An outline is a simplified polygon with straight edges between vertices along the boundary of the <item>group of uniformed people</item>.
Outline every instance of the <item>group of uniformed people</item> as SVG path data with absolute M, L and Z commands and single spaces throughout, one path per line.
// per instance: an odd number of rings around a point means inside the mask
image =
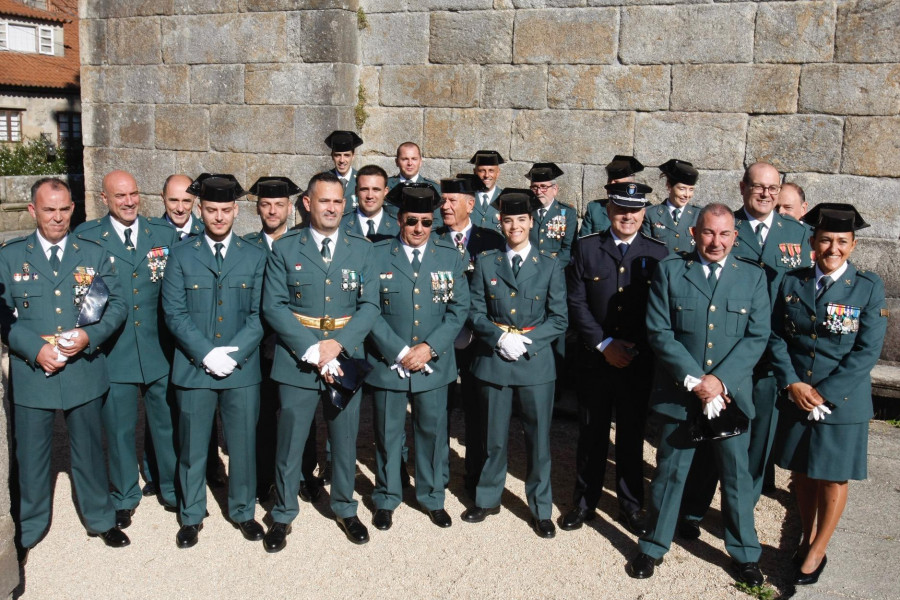
M 195 546 L 206 514 L 206 490 L 217 465 L 217 410 L 228 450 L 228 513 L 243 535 L 273 553 L 284 548 L 301 500 L 314 501 L 329 480 L 331 510 L 347 538 L 358 545 L 370 539 L 354 497 L 360 406 L 364 391 L 372 399 L 376 455 L 373 527 L 388 530 L 407 475 L 406 418 L 411 404 L 416 500 L 438 528 L 453 525 L 443 503 L 449 478 L 448 411 L 457 405 L 465 411 L 465 485 L 473 502 L 460 518 L 474 524 L 499 511 L 506 478 L 509 424 L 516 401 L 528 452 L 525 491 L 535 533 L 553 538 L 550 433 L 557 375 L 563 368 L 566 330 L 577 333 L 579 429 L 573 502 L 558 524 L 568 531 L 595 517 L 604 482 L 611 422 L 615 414 L 615 488 L 622 524 L 639 538 L 640 552 L 627 566 L 631 577 L 651 577 L 676 534 L 693 540 L 721 479 L 726 549 L 735 561 L 739 581 L 762 584 L 753 514 L 775 439 L 777 463 L 794 471 L 805 531 L 797 555 L 797 583 L 813 583 L 825 565 L 825 548 L 843 509 L 822 509 L 824 498 L 846 501 L 846 479 L 865 477 L 865 421 L 872 415 L 868 371 L 877 359 L 885 331 L 884 287 L 877 275 L 846 263 L 863 222 L 851 205 L 819 204 L 798 221 L 775 210 L 784 185 L 774 166 L 755 162 L 741 180 L 742 208 L 691 204 L 699 173 L 689 162 L 673 159 L 660 166 L 668 198 L 650 207 L 650 187 L 633 180 L 643 166 L 632 156 L 617 156 L 608 166 L 607 199 L 589 202 L 579 229 L 575 209 L 556 200 L 561 169 L 555 163 L 535 163 L 527 174 L 529 188 L 499 188 L 501 154 L 483 149 L 472 156 L 473 172 L 435 182 L 420 176 L 421 150 L 409 141 L 398 147 L 395 178 L 376 165 L 352 168 L 359 135 L 336 130 L 326 140 L 336 168 L 313 176 L 304 191 L 287 177 L 262 177 L 250 188 L 263 229 L 242 239 L 232 232 L 243 188 L 231 174 L 172 175 L 163 186 L 164 219 L 142 217 L 135 177 L 120 170 L 104 176 L 101 197 L 109 213 L 69 232 L 73 206 L 66 183 L 48 177 L 34 184 L 29 206 L 37 231 L 0 247 L 0 325 L 10 352 L 14 442 L 18 473 L 18 544 L 22 560 L 50 526 L 50 431 L 55 410 L 63 409 L 70 435 L 73 478 L 85 526 L 111 547 L 128 546 L 126 533 L 141 495 L 154 495 L 178 517 L 177 547 Z M 648 506 L 644 498 L 643 440 L 652 413 L 658 453 Z M 135 440 L 140 396 L 146 411 L 145 488 L 139 488 Z M 315 415 L 320 403 L 328 432 L 328 465 L 316 477 Z M 255 520 L 255 503 L 274 493 L 268 532 Z M 288 229 L 298 193 L 304 225 Z M 106 308 L 91 322 L 81 317 L 99 298 Z M 725 414 L 738 428 L 708 435 Z M 101 423 L 108 440 L 108 477 L 101 444 Z M 200 220 L 191 213 L 198 197 Z

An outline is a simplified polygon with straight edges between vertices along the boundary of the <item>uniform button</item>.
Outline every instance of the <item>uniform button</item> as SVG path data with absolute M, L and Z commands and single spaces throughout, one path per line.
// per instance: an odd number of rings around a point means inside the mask
M 599 277 L 595 277 L 594 276 L 593 281 L 599 281 Z
M 419 326 L 419 321 L 417 320 L 414 321 L 414 326 Z
M 620 312 L 624 309 L 623 308 L 622 306 L 617 306 L 617 311 Z
M 624 273 L 625 272 L 625 268 L 622 266 L 620 266 L 619 271 L 620 273 Z
M 139 293 L 138 289 L 134 288 L 133 290 L 133 294 L 137 294 Z
M 133 272 L 133 278 L 137 278 L 138 276 L 139 275 L 135 272 L 134 274 Z
M 714 324 L 710 323 L 708 326 L 709 331 L 710 330 L 714 330 L 715 327 Z
M 417 304 L 415 304 L 414 307 L 415 310 L 419 310 L 420 308 L 421 307 Z
M 711 312 L 715 312 L 716 311 L 716 307 L 715 305 L 711 305 L 709 309 Z
M 680 234 L 676 233 L 675 236 L 677 238 L 681 237 L 680 236 Z
M 27 308 L 29 307 L 29 303 L 28 301 L 24 301 L 23 304 L 23 308 Z
M 220 322 L 224 321 L 223 320 L 223 316 L 218 316 L 217 319 Z
M 218 339 L 219 338 L 221 338 L 221 334 L 220 333 L 216 333 L 214 337 Z
M 325 281 L 326 285 L 330 285 L 331 284 L 331 280 L 330 279 L 326 279 Z
M 244 289 L 246 289 L 247 286 L 246 283 L 242 283 L 241 286 Z
M 746 309 L 742 308 L 740 311 L 741 314 L 746 314 Z
M 811 339 L 815 340 L 816 338 L 817 340 L 817 335 L 814 333 L 811 334 Z
M 712 365 L 712 360 L 708 359 L 706 362 L 707 367 Z
M 329 333 L 328 331 L 324 331 L 323 333 L 323 337 L 328 337 Z
M 510 314 L 514 314 L 516 313 L 516 309 L 514 308 L 510 310 Z
M 219 284 L 218 287 L 218 289 L 222 289 L 223 288 L 222 284 Z
M 765 266 L 765 262 L 761 261 L 760 264 L 761 267 L 764 267 Z
M 61 326 L 57 326 L 57 332 L 61 332 L 63 331 L 63 327 Z
M 714 344 L 712 342 L 708 342 L 707 344 L 707 348 L 713 348 Z
M 815 315 L 811 315 L 811 317 L 810 315 L 811 321 L 815 322 L 816 321 L 816 317 Z
M 330 300 L 331 300 L 329 296 L 326 296 L 325 299 L 326 302 L 330 302 Z
M 62 309 L 58 307 L 55 310 L 56 314 L 60 314 L 62 313 Z
M 218 304 L 220 307 L 223 303 L 223 301 L 222 300 L 218 300 Z
M 515 293 L 514 291 L 510 293 L 511 298 L 516 296 L 516 291 Z
M 61 295 L 61 291 L 59 290 L 55 290 L 54 293 L 56 296 L 60 296 Z
M 136 327 L 139 326 L 140 326 L 140 321 L 135 321 L 134 324 Z
M 677 247 L 675 247 L 674 250 L 676 252 L 677 252 L 681 249 Z
M 417 336 L 413 336 L 412 339 L 412 341 L 417 341 L 418 339 L 418 337 Z
M 810 370 L 809 370 L 806 372 L 807 376 L 810 376 L 814 373 Z
M 619 287 L 618 290 L 619 293 L 621 293 L 625 290 L 624 289 L 623 287 Z
M 133 309 L 136 310 L 140 309 L 139 308 L 139 306 L 138 305 L 134 305 Z
M 417 288 L 414 288 L 414 294 L 419 294 L 420 292 L 421 291 Z
M 810 357 L 813 358 L 815 357 L 815 352 L 813 351 L 814 352 L 810 352 Z
M 193 289 L 197 289 L 200 287 L 196 284 L 194 284 L 193 287 Z

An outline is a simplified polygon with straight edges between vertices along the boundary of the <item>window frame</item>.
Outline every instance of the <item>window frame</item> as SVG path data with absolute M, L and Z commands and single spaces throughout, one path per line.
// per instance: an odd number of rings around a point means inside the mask
M 0 139 L 0 143 L 19 143 L 23 141 L 23 133 L 22 135 L 24 109 L 0 108 L 0 118 L 3 122 L 5 131 Z M 15 132 L 13 126 L 13 116 L 17 118 L 16 123 L 18 127 Z M 17 136 L 16 140 L 13 136 Z

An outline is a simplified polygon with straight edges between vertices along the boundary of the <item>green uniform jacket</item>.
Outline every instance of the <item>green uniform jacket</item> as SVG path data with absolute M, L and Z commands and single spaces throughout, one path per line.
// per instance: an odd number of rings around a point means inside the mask
M 345 214 L 356 210 L 358 203 L 356 193 L 357 171 L 356 169 L 351 167 L 350 176 L 348 183 L 344 189 L 344 193 L 343 196 L 346 202 L 344 210 Z M 329 172 L 340 178 L 340 176 L 336 169 L 331 169 Z
M 0 247 L 0 332 L 10 351 L 10 379 L 14 387 L 12 403 L 33 408 L 67 410 L 102 396 L 109 388 L 106 359 L 101 347 L 123 323 L 127 313 L 114 263 L 106 252 L 96 244 L 68 236 L 59 271 L 55 277 L 35 233 L 12 240 Z M 41 338 L 74 328 L 79 310 L 75 305 L 76 289 L 75 271 L 91 269 L 102 278 L 111 292 L 100 322 L 82 327 L 89 337 L 89 345 L 77 356 L 69 360 L 63 369 L 48 378 L 35 361 L 39 352 L 47 342 Z
M 650 400 L 652 410 L 675 419 L 684 420 L 701 409 L 701 401 L 682 384 L 687 374 L 698 378 L 709 372 L 721 380 L 742 411 L 751 419 L 755 413 L 752 397 L 752 370 L 764 351 L 770 332 L 771 313 L 764 272 L 752 263 L 728 255 L 712 298 L 703 268 L 696 253 L 685 255 L 670 255 L 660 262 L 653 277 L 647 308 L 648 341 L 657 358 L 657 367 Z
M 473 225 L 470 231 L 468 242 L 465 249 L 466 267 L 466 274 L 470 281 L 474 271 L 474 267 L 477 257 L 483 252 L 490 250 L 501 250 L 505 248 L 505 240 L 503 236 L 494 230 Z M 435 231 L 433 236 L 455 247 L 454 232 L 445 226 Z
M 309 228 L 289 232 L 276 241 L 267 264 L 262 309 L 264 318 L 279 336 L 272 373 L 273 380 L 305 389 L 320 389 L 321 384 L 318 369 L 300 359 L 308 348 L 324 339 L 333 339 L 339 342 L 348 355 L 359 358 L 364 356 L 363 341 L 370 331 L 378 314 L 377 297 L 377 280 L 373 280 L 372 245 L 368 240 L 354 234 L 342 233 L 334 249 L 332 262 L 326 266 Z M 297 314 L 312 317 L 352 317 L 345 327 L 331 331 L 305 327 L 295 318 Z
M 792 271 L 784 277 L 774 306 L 773 329 L 769 343 L 774 371 L 780 389 L 794 382 L 808 383 L 817 389 L 822 396 L 837 407 L 824 421 L 829 424 L 842 424 L 866 422 L 874 416 L 871 398 L 871 373 L 880 355 L 887 327 L 884 285 L 880 277 L 871 271 L 859 270 L 850 262 L 846 271 L 817 301 L 815 269 L 811 267 Z M 850 314 L 845 333 L 831 332 L 826 324 L 830 306 L 833 312 L 845 312 L 847 307 L 856 307 L 858 315 Z
M 765 244 L 761 249 L 755 234 L 747 220 L 743 208 L 734 212 L 735 224 L 738 234 L 732 252 L 733 256 L 746 258 L 755 262 L 765 270 L 770 300 L 775 299 L 781 280 L 788 271 L 801 267 L 812 266 L 811 249 L 808 230 L 805 225 L 792 218 L 774 214 L 771 228 L 767 235 Z M 795 247 L 799 245 L 799 251 Z
M 370 241 L 375 242 L 396 237 L 399 233 L 399 225 L 397 219 L 397 208 L 386 203 L 383 207 L 383 212 L 380 223 L 376 230 L 375 236 Z M 364 220 L 361 224 L 358 212 L 355 209 L 353 212 L 345 214 L 342 218 L 341 227 L 345 233 L 365 237 L 365 231 L 368 227 Z
M 161 291 L 168 255 L 176 242 L 176 232 L 167 221 L 140 216 L 132 226 L 137 232 L 137 245 L 134 252 L 128 251 L 113 227 L 110 214 L 101 218 L 83 223 L 73 232 L 76 237 L 99 244 L 107 251 L 115 263 L 122 290 L 129 298 L 126 307 L 127 314 L 124 324 L 104 344 L 110 381 L 118 383 L 151 383 L 169 374 L 170 366 L 161 343 L 160 328 L 164 326 L 159 312 Z
M 478 379 L 499 385 L 531 385 L 553 382 L 556 378 L 556 367 L 550 344 L 567 330 L 566 288 L 563 270 L 559 268 L 557 259 L 540 253 L 533 247 L 521 266 L 518 279 L 514 275 L 505 251 L 494 250 L 482 253 L 476 262 L 470 290 L 472 302 L 468 325 L 478 339 L 471 371 Z M 522 329 L 530 327 L 535 328 L 524 334 L 534 342 L 527 346 L 527 353 L 515 361 L 506 361 L 494 350 L 503 332 L 494 322 Z
M 258 232 L 253 232 L 243 235 L 242 239 L 264 251 L 268 254 L 270 250 L 263 232 L 262 230 Z
M 457 374 L 453 342 L 466 321 L 470 305 L 469 288 L 465 273 L 467 262 L 454 246 L 432 237 L 426 247 L 417 277 L 399 239 L 385 240 L 374 246 L 374 272 L 377 278 L 372 283 L 378 286 L 380 313 L 369 336 L 368 353 L 375 368 L 366 380 L 368 384 L 387 390 L 419 392 L 440 388 L 456 380 Z M 435 372 L 426 375 L 423 371 L 414 372 L 410 378 L 401 378 L 396 371 L 389 369 L 404 346 L 412 347 L 422 342 L 426 343 L 439 355 L 427 363 Z
M 679 253 L 692 252 L 695 248 L 694 238 L 690 235 L 690 228 L 694 226 L 701 207 L 690 204 L 684 205 L 677 226 L 673 220 L 668 205 L 664 202 L 647 208 L 641 230 L 644 234 L 665 243 L 670 252 Z
M 204 235 L 179 244 L 171 251 L 162 290 L 162 302 L 166 324 L 175 338 L 177 346 L 172 368 L 171 383 L 184 388 L 205 389 L 231 389 L 260 384 L 261 376 L 258 352 L 263 333 L 260 317 L 260 305 L 266 252 L 233 234 L 223 262 L 221 273 L 217 273 L 216 261 Z M 240 349 L 229 355 L 237 362 L 237 368 L 226 378 L 218 378 L 205 371 L 201 361 L 216 346 L 235 346 Z
M 557 264 L 560 269 L 567 266 L 570 260 L 571 248 L 576 235 L 577 223 L 577 216 L 574 208 L 554 200 L 542 222 L 538 218 L 538 211 L 533 211 L 534 225 L 530 233 L 530 242 L 542 253 L 557 259 Z
M 416 183 L 424 183 L 429 185 L 433 188 L 440 194 L 441 192 L 440 185 L 436 182 L 419 174 Z M 387 188 L 391 189 L 401 182 L 399 173 L 397 175 L 389 177 L 387 181 Z
M 496 208 L 490 205 L 502 191 L 500 187 L 495 185 L 493 192 L 489 198 L 487 207 L 483 211 L 479 195 L 476 195 L 475 204 L 473 211 L 470 215 L 470 219 L 475 227 L 484 228 L 501 232 L 499 213 Z
M 197 218 L 194 214 L 191 214 L 191 228 L 188 237 L 195 237 L 201 235 L 205 230 L 202 220 Z M 172 222 L 168 220 L 167 216 L 165 213 L 158 219 L 175 230 L 175 226 Z M 178 238 L 179 233 L 176 228 L 176 241 L 180 241 Z
M 609 199 L 602 199 L 589 202 L 586 208 L 578 234 L 579 237 L 601 232 L 611 227 L 611 225 L 606 208 Z

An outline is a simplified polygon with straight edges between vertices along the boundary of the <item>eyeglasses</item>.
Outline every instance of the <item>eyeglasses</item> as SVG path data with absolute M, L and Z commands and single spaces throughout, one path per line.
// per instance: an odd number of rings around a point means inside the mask
M 542 191 L 540 192 L 546 191 L 556 186 L 556 183 L 540 185 L 530 185 L 530 189 L 535 192 Z
M 751 184 L 750 188 L 752 192 L 757 194 L 761 194 L 766 191 L 773 196 L 778 194 L 781 189 L 781 185 L 773 185 L 765 186 L 761 184 Z
M 424 228 L 430 228 L 433 223 L 433 219 L 423 218 L 425 219 L 420 219 L 416 217 L 405 217 L 405 226 L 413 227 L 420 223 L 421 223 Z

